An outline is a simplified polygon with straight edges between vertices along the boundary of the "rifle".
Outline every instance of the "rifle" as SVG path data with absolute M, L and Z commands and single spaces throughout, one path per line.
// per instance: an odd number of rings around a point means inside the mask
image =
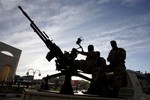
M 35 31 L 34 32 L 38 33 L 37 34 L 42 40 L 46 45 L 47 47 L 50 51 L 50 53 L 49 51 L 46 57 L 47 60 L 50 61 L 55 57 L 59 60 L 63 58 L 63 53 L 59 47 L 54 43 L 53 44 L 52 40 L 50 40 L 47 34 L 43 31 L 43 32 L 38 28 L 34 22 L 29 16 L 21 7 L 22 6 L 18 6 L 18 7 L 30 22 L 30 24 L 31 28 Z M 61 68 L 56 68 L 59 69 Z

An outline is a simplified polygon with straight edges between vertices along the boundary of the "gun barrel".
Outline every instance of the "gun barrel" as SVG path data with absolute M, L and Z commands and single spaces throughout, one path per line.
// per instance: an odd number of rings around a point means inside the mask
M 48 40 L 48 37 L 45 32 L 43 34 L 42 32 L 36 25 L 34 22 L 22 8 L 23 7 L 19 6 L 18 7 L 27 18 L 31 23 L 30 25 L 32 28 L 38 35 L 43 41 L 46 45 L 46 41 Z
M 18 7 L 27 18 L 31 23 L 30 25 L 31 27 L 34 31 L 34 32 L 38 33 L 37 34 L 42 40 L 46 45 L 50 51 L 51 51 L 54 56 L 52 57 L 56 56 L 55 57 L 58 59 L 62 58 L 63 54 L 61 50 L 58 46 L 53 43 L 52 42 L 49 38 L 47 34 L 46 33 L 41 31 L 31 19 L 28 15 L 21 7 L 22 6 L 18 6 Z
M 46 45 L 46 43 L 47 38 L 46 37 L 37 26 L 33 23 L 30 24 L 30 25 L 32 28 L 43 41 Z
M 23 7 L 19 6 L 18 7 L 22 12 L 28 19 L 30 22 L 33 22 L 29 16 L 27 14 L 22 8 Z

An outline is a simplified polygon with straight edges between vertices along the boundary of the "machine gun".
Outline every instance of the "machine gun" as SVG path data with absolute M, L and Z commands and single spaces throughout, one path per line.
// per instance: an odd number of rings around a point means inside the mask
M 63 55 L 62 51 L 61 50 L 56 44 L 51 41 L 53 40 L 50 40 L 47 34 L 43 31 L 43 32 L 38 28 L 34 22 L 28 15 L 21 7 L 22 6 L 18 6 L 18 7 L 30 22 L 31 22 L 30 25 L 34 31 L 34 32 L 38 33 L 37 34 L 42 40 L 46 45 L 47 47 L 50 51 L 47 55 L 46 57 L 48 61 L 50 61 L 55 57 L 58 59 L 62 59 Z
M 46 45 L 49 50 L 50 50 L 47 55 L 46 58 L 49 62 L 50 61 L 55 57 L 56 57 L 56 69 L 62 72 L 52 75 L 48 76 L 44 78 L 45 80 L 45 85 L 44 89 L 47 90 L 48 88 L 48 79 L 50 79 L 50 78 L 62 75 L 65 75 L 65 81 L 63 86 L 60 92 L 60 93 L 65 94 L 73 94 L 73 90 L 71 84 L 71 76 L 77 76 L 85 79 L 91 81 L 91 79 L 77 72 L 77 69 L 73 66 L 73 62 L 77 55 L 76 49 L 74 47 L 71 52 L 72 53 L 67 52 L 63 53 L 59 47 L 49 39 L 48 35 L 43 31 L 43 32 L 38 28 L 34 22 L 28 15 L 21 7 L 22 6 L 18 6 L 18 7 L 30 22 L 30 25 L 32 28 L 42 40 Z M 76 44 L 78 44 L 81 49 L 83 50 L 82 46 L 80 44 L 82 40 L 82 38 L 78 38 L 78 41 L 77 39 Z

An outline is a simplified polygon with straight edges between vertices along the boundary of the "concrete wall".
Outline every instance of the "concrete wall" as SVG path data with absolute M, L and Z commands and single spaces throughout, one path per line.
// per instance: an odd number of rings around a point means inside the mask
M 18 64 L 20 58 L 21 52 L 22 51 L 18 49 L 2 42 L 0 42 L 0 79 L 4 79 L 2 78 L 5 77 L 5 81 L 9 81 L 13 79 L 15 75 Z M 3 75 L 6 74 L 8 75 Z M 9 71 L 8 69 L 9 67 Z

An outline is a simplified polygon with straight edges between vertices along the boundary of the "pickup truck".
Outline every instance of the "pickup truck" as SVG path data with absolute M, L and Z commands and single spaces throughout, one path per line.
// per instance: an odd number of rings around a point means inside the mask
M 121 88 L 119 92 L 119 97 L 117 98 L 113 98 L 101 97 L 96 95 L 80 94 L 69 95 L 57 93 L 49 91 L 41 91 L 25 89 L 23 97 L 23 100 L 150 100 L 150 82 L 146 76 L 144 74 L 131 70 L 128 69 L 127 72 L 127 84 L 126 86 Z

